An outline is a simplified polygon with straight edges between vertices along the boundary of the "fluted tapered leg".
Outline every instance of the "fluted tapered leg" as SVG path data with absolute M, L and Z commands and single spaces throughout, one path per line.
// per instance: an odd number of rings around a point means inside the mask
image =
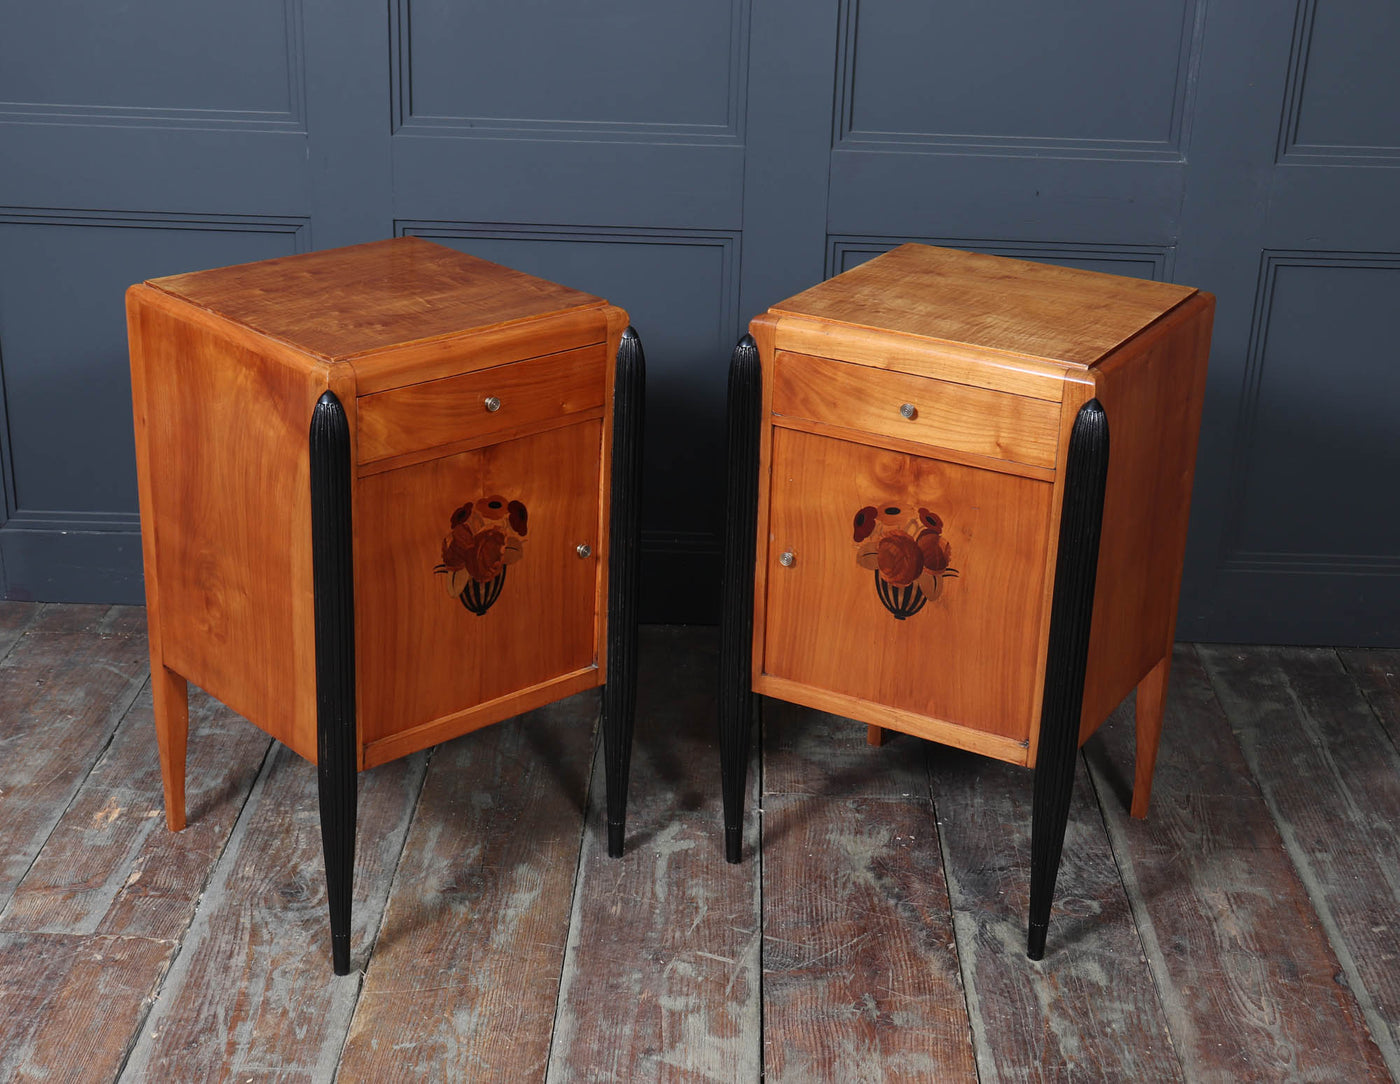
M 617 353 L 614 388 L 609 547 L 607 678 L 603 693 L 603 712 L 609 856 L 621 857 L 624 847 L 626 805 L 635 712 L 637 673 L 637 624 L 640 589 L 640 510 L 645 387 L 645 361 L 642 346 L 634 328 L 626 328 Z
M 310 428 L 310 494 L 311 498 L 318 752 L 318 789 L 334 971 L 339 976 L 350 972 L 350 930 L 357 795 L 350 437 L 346 416 L 337 396 L 327 391 L 315 406 Z
M 757 347 L 751 336 L 745 335 L 732 353 L 728 387 L 728 484 L 726 501 L 718 697 L 726 859 L 733 863 L 741 860 L 744 801 L 753 709 L 751 677 L 759 449 L 761 414 L 761 371 Z
M 1067 459 L 1041 722 L 1034 782 L 1028 956 L 1036 961 L 1043 957 L 1049 917 L 1062 850 L 1075 771 L 1109 452 L 1109 430 L 1106 416 L 1097 398 L 1081 407 L 1072 430 Z

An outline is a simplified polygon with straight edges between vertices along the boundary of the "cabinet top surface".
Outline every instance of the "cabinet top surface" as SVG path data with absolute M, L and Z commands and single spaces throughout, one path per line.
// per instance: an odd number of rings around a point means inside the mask
M 150 280 L 149 285 L 326 360 L 340 359 L 450 334 L 508 324 L 570 310 L 603 306 L 600 298 L 411 236 Z
M 800 315 L 855 326 L 961 344 L 1088 367 L 1197 291 L 1190 287 L 910 243 L 901 246 L 773 306 L 770 311 L 779 315 Z

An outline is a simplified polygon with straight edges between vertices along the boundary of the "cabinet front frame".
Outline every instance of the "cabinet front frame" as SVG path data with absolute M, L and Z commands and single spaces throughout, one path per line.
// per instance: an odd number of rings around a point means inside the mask
M 610 521 L 615 359 L 629 318 L 625 310 L 606 304 L 600 314 L 606 323 L 603 406 L 565 414 L 537 424 L 487 433 L 464 433 L 462 440 L 411 455 L 357 465 L 353 501 L 357 584 L 361 575 L 360 556 L 368 524 L 360 487 L 370 475 L 410 468 L 444 457 L 581 424 L 600 422 L 601 431 L 596 480 L 596 516 L 591 557 L 595 570 L 592 602 L 593 664 L 482 703 L 473 704 L 423 725 L 368 741 L 364 725 L 366 706 L 363 681 L 356 686 L 358 767 L 362 770 L 405 756 L 428 746 L 604 684 L 607 678 L 607 599 L 611 550 L 608 526 Z M 553 339 L 541 342 L 549 354 L 565 353 L 572 345 Z M 515 361 L 533 361 L 545 355 L 524 351 Z M 347 393 L 350 403 L 354 400 L 352 375 Z M 361 628 L 361 607 L 356 606 L 356 626 Z M 351 434 L 357 436 L 352 406 Z M 587 334 L 577 346 L 589 346 Z M 387 390 L 378 384 L 371 384 L 375 391 Z
M 751 687 L 757 693 L 835 713 L 866 723 L 905 732 L 1023 766 L 1034 767 L 1038 742 L 1061 507 L 1063 502 L 1063 473 L 1070 429 L 1080 407 L 1094 395 L 1095 378 L 1092 372 L 1056 372 L 1058 389 L 1050 389 L 1047 382 L 1034 386 L 1034 397 L 1059 401 L 1060 435 L 1053 470 L 953 452 L 940 447 L 868 434 L 844 434 L 833 427 L 774 417 L 775 341 L 781 336 L 780 326 L 790 318 L 770 311 L 752 320 L 750 330 L 759 351 L 762 380 L 762 403 L 758 480 Z M 774 562 L 771 522 L 773 440 L 776 427 L 819 432 L 948 462 L 982 466 L 1044 480 L 1052 486 L 1041 580 L 1043 587 L 1036 620 L 1029 732 L 1023 741 L 773 675 L 766 672 L 768 578 Z M 1000 358 L 988 357 L 991 388 L 1001 385 Z M 977 366 L 971 364 L 963 377 L 976 385 Z M 862 347 L 864 359 L 879 351 L 879 343 Z M 827 360 L 841 364 L 844 359 L 827 356 Z

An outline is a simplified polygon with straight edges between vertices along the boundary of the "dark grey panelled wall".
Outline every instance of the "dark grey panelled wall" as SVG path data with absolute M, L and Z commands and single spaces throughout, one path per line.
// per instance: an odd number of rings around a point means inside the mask
M 646 516 L 648 616 L 660 620 L 709 619 L 716 598 L 725 362 L 748 315 L 906 239 L 1201 285 L 1220 300 L 1179 632 L 1189 638 L 1400 644 L 1400 440 L 1390 419 L 1400 398 L 1400 363 L 1390 325 L 1400 297 L 1400 10 L 1385 0 L 1298 0 L 1285 14 L 1273 0 L 960 4 L 881 0 L 541 0 L 527 5 L 445 0 L 246 0 L 236 5 L 156 0 L 120 6 L 89 0 L 62 5 L 7 4 L 0 40 L 0 582 L 11 598 L 139 600 L 139 551 L 121 290 L 146 277 L 401 234 L 420 235 L 609 297 L 631 311 L 649 360 Z

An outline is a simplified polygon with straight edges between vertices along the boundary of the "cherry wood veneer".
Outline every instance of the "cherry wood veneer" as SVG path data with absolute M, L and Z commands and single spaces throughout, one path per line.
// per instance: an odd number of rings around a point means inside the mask
M 612 478 L 614 434 L 640 426 L 640 400 L 615 413 L 613 359 L 627 341 L 630 382 L 641 380 L 641 351 L 624 311 L 599 298 L 413 238 L 399 239 L 160 279 L 131 287 L 127 299 L 155 717 L 169 827 L 183 828 L 188 682 L 202 687 L 320 768 L 323 823 L 331 899 L 336 971 L 348 969 L 348 839 L 354 834 L 354 773 L 607 681 L 608 564 L 622 548 L 636 549 L 634 514 L 620 537 L 608 528 L 614 499 Z M 622 696 L 607 721 L 614 746 L 630 742 L 631 698 Z M 626 590 L 613 596 L 614 621 L 635 625 L 635 601 Z M 622 847 L 621 798 L 610 805 L 610 839 Z M 608 781 L 625 795 L 626 758 Z
M 751 690 L 866 722 L 871 745 L 897 729 L 1038 770 L 1030 953 L 1039 958 L 1073 777 L 1073 751 L 1139 686 L 1135 816 L 1145 816 L 1166 694 L 1214 301 L 1193 288 L 908 244 L 774 306 L 749 326 L 759 365 L 742 364 L 737 402 L 761 401 L 757 421 L 731 418 L 731 488 L 757 490 L 752 569 L 746 547 L 731 538 L 726 572 L 731 584 L 752 576 L 752 597 L 732 586 L 725 591 L 729 610 L 752 606 L 751 621 L 726 612 L 726 636 L 749 645 L 749 666 L 727 668 L 720 712 L 730 794 L 741 794 Z M 726 823 L 730 860 L 738 860 L 736 823 Z

